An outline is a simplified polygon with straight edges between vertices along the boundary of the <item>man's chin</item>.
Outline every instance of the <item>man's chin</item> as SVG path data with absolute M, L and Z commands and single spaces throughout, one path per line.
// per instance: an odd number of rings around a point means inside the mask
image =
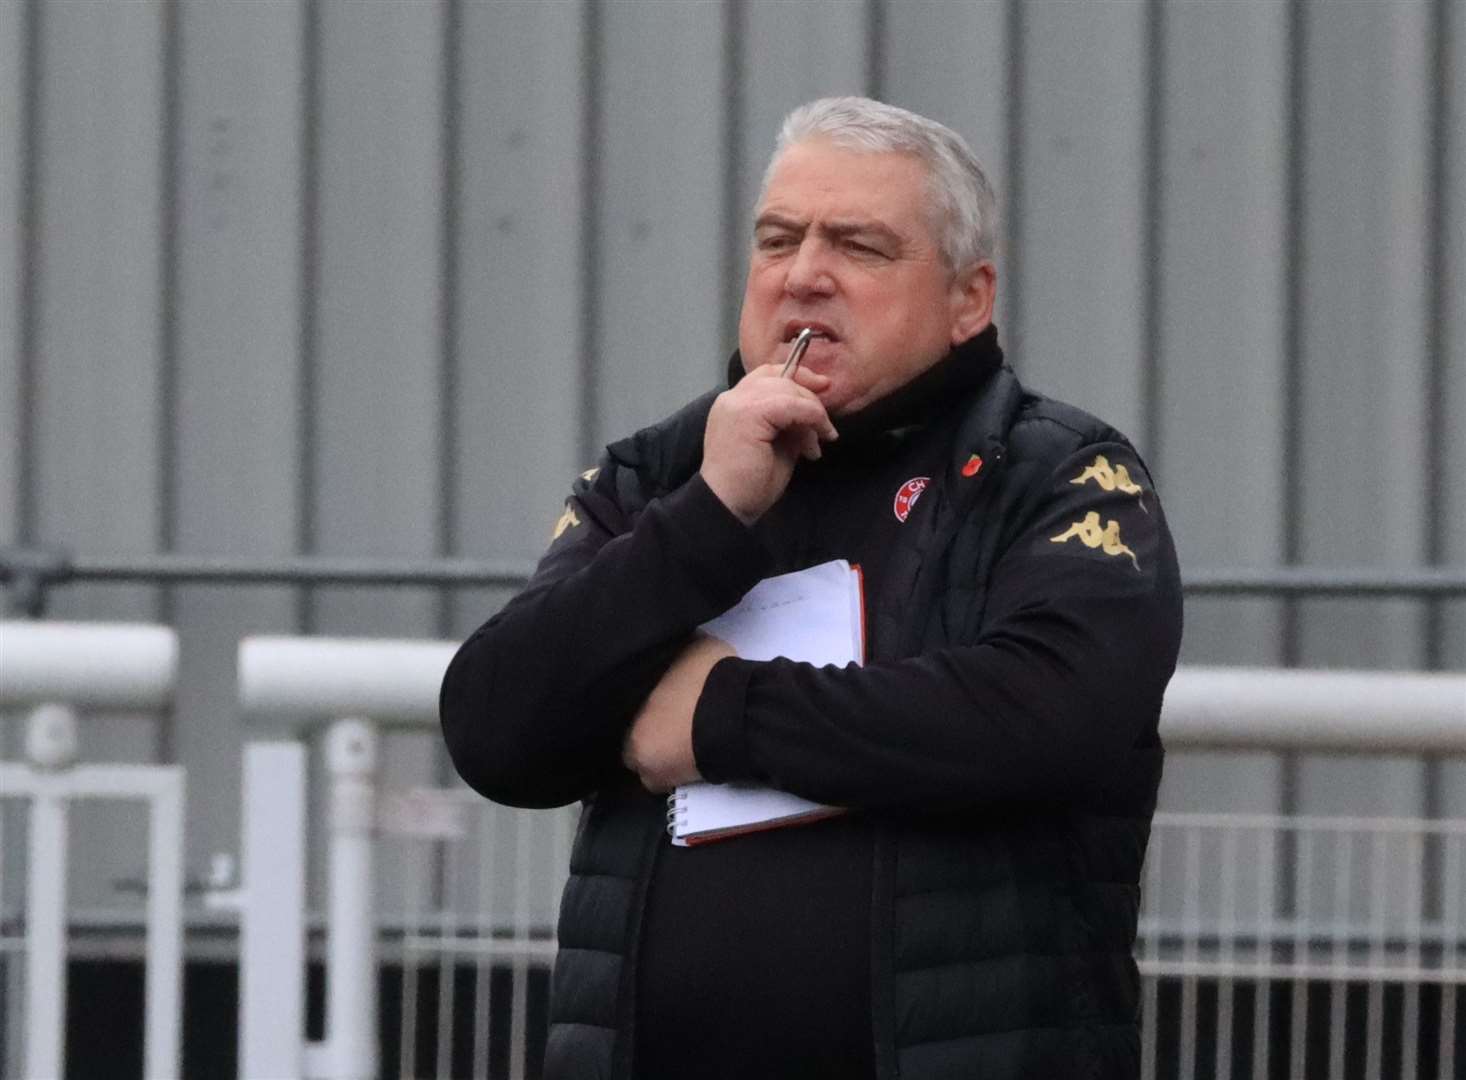
M 818 395 L 828 414 L 833 420 L 849 416 L 857 412 L 864 407 L 863 403 L 851 400 L 846 391 L 837 384 L 832 384 Z

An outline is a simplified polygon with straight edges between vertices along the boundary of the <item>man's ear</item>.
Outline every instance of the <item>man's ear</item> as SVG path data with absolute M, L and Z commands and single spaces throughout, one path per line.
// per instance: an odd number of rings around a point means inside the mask
M 985 260 L 968 269 L 953 280 L 954 304 L 951 343 L 957 345 L 981 333 L 991 323 L 996 295 L 997 273 L 993 263 Z

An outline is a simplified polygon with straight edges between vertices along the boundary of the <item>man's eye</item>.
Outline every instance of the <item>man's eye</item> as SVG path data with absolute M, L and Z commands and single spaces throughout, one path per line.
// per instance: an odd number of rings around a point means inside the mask
M 775 251 L 790 247 L 794 241 L 791 236 L 777 234 L 758 238 L 755 244 L 760 251 Z
M 855 240 L 846 241 L 848 248 L 857 254 L 864 256 L 870 256 L 883 259 L 888 257 L 885 252 L 873 246 Z

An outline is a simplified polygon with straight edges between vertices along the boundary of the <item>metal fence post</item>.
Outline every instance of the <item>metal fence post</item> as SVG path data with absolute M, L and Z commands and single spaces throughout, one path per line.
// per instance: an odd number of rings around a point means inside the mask
M 374 847 L 376 826 L 376 776 L 378 760 L 378 737 L 373 725 L 361 719 L 342 719 L 330 724 L 326 739 L 326 757 L 330 786 L 329 909 L 326 992 L 326 1057 L 332 1080 L 371 1080 L 377 1073 L 377 946 L 374 895 Z
M 64 1069 L 64 1042 L 67 950 L 68 805 L 62 790 L 40 790 L 33 797 L 30 811 L 27 896 L 26 1005 L 28 1031 L 25 1060 L 26 1076 L 62 1076 Z M 63 768 L 75 761 L 77 746 L 77 717 L 74 710 L 58 703 L 38 706 L 28 717 L 24 748 L 29 765 L 47 771 Z
M 26 989 L 25 1013 L 29 1030 L 26 1045 L 26 1076 L 39 1077 L 63 1075 L 66 974 L 66 929 L 68 829 L 66 799 L 56 792 L 38 793 L 33 799 L 30 812 L 27 912 Z
M 297 741 L 275 742 L 253 741 L 245 745 L 243 788 L 243 879 L 237 902 L 240 907 L 240 1015 L 239 1074 L 242 1078 L 265 1077 L 298 1080 L 304 1075 L 306 942 L 306 748 Z
M 178 1075 L 181 1057 L 182 1015 L 181 988 L 183 965 L 184 819 L 185 775 L 181 766 L 155 769 L 159 787 L 149 811 L 149 881 L 145 975 L 145 1077 L 149 1080 L 167 1080 Z

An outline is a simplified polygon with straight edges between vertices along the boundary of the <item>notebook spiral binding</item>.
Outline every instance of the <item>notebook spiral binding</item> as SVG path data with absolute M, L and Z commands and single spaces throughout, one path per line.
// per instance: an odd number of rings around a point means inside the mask
M 666 830 L 669 835 L 675 837 L 677 827 L 685 823 L 686 808 L 685 803 L 685 795 L 679 791 L 675 791 L 667 797 L 667 804 L 666 817 L 667 821 Z

